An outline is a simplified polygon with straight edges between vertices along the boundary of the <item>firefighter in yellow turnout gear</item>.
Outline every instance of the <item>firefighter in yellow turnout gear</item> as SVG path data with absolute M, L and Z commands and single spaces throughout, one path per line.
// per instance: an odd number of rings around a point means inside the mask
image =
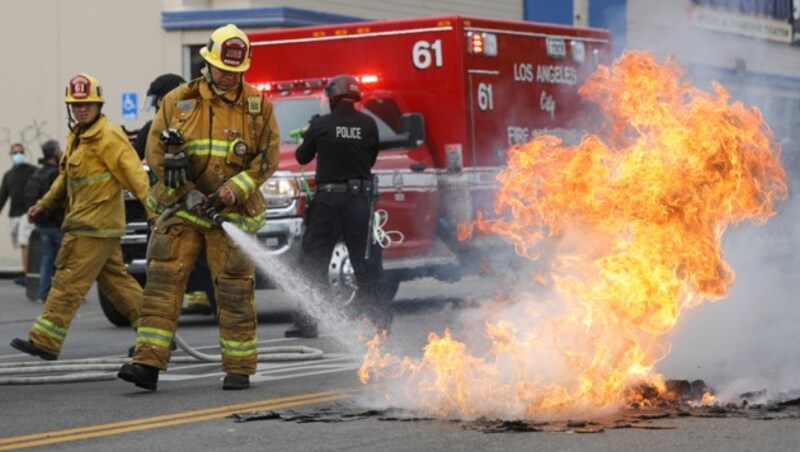
M 245 34 L 232 24 L 215 30 L 208 45 L 199 51 L 207 63 L 200 77 L 171 91 L 164 99 L 162 107 L 153 122 L 148 139 L 146 158 L 159 181 L 153 186 L 149 201 L 156 212 L 181 206 L 172 216 L 163 220 L 155 227 L 149 243 L 149 259 L 144 301 L 141 307 L 136 349 L 131 364 L 124 365 L 117 376 L 142 388 L 156 390 L 159 371 L 166 370 L 184 292 L 193 263 L 201 248 L 205 245 L 219 310 L 220 346 L 225 376 L 222 389 L 243 389 L 249 387 L 249 376 L 255 372 L 257 363 L 256 318 L 254 299 L 254 263 L 226 234 L 212 217 L 224 220 L 251 234 L 257 232 L 266 222 L 266 207 L 259 188 L 277 168 L 279 135 L 272 104 L 254 87 L 242 80 L 250 62 L 250 44 Z M 206 200 L 203 210 L 186 205 L 189 196 L 199 191 Z
M 66 151 L 60 162 L 60 173 L 47 193 L 28 210 L 28 217 L 32 219 L 44 211 L 64 206 L 65 218 L 62 225 L 65 235 L 57 256 L 54 279 L 42 313 L 36 320 L 26 341 L 17 337 L 10 343 L 13 347 L 26 353 L 50 360 L 57 359 L 71 322 L 86 294 L 95 280 L 117 309 L 135 325 L 138 318 L 138 307 L 143 295 L 142 287 L 127 273 L 123 262 L 120 239 L 125 230 L 125 218 L 123 188 L 127 189 L 145 204 L 149 188 L 148 177 L 138 157 L 121 128 L 111 124 L 101 112 L 104 100 L 101 86 L 95 78 L 86 74 L 79 74 L 71 79 L 66 89 L 66 100 L 71 118 Z

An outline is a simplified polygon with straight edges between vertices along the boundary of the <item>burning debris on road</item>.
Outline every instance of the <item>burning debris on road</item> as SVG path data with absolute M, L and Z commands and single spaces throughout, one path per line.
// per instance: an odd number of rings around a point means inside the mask
M 265 420 L 277 420 L 300 423 L 331 423 L 350 422 L 375 418 L 382 421 L 405 422 L 445 422 L 449 424 L 460 424 L 464 429 L 488 433 L 544 432 L 599 433 L 613 429 L 629 429 L 662 430 L 678 428 L 668 420 L 688 417 L 705 418 L 739 418 L 755 420 L 800 419 L 800 398 L 752 405 L 748 400 L 765 396 L 762 390 L 741 394 L 739 403 L 701 405 L 701 401 L 710 390 L 702 381 L 669 380 L 668 386 L 673 388 L 668 396 L 672 399 L 649 400 L 646 406 L 639 402 L 634 402 L 614 414 L 588 420 L 552 420 L 548 421 L 491 419 L 483 417 L 472 420 L 443 420 L 428 416 L 419 416 L 410 412 L 393 408 L 385 409 L 357 409 L 346 403 L 341 403 L 317 410 L 279 410 L 259 412 L 237 413 L 231 416 L 237 423 Z
M 667 400 L 671 391 L 687 392 L 709 403 L 711 394 L 695 382 L 667 384 L 654 366 L 670 352 L 665 337 L 688 311 L 706 301 L 726 298 L 735 273 L 725 260 L 720 240 L 728 227 L 746 221 L 763 223 L 775 214 L 775 205 L 787 196 L 786 175 L 780 163 L 780 148 L 759 110 L 732 101 L 724 88 L 716 83 L 710 93 L 693 87 L 684 78 L 683 69 L 672 59 L 660 61 L 646 52 L 625 53 L 610 67 L 600 66 L 579 92 L 602 113 L 603 123 L 574 147 L 553 136 L 541 136 L 509 150 L 509 164 L 499 175 L 495 212 L 461 228 L 462 239 L 472 234 L 495 234 L 509 242 L 520 256 L 534 260 L 547 256 L 540 273 L 529 278 L 543 283 L 541 291 L 521 293 L 483 305 L 481 318 L 463 321 L 464 327 L 430 334 L 420 357 L 387 352 L 392 344 L 384 336 L 372 339 L 359 373 L 362 383 L 379 382 L 387 405 L 446 419 L 568 419 L 586 415 L 593 418 L 617 414 L 622 407 L 645 410 L 644 399 Z

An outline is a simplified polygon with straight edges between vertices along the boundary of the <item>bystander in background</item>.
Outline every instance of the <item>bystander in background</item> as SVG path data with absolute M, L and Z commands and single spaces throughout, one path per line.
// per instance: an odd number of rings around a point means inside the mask
M 10 149 L 10 155 L 14 166 L 4 174 L 0 188 L 0 212 L 10 198 L 9 216 L 12 244 L 15 249 L 21 249 L 22 267 L 22 273 L 14 279 L 15 283 L 24 286 L 26 282 L 28 242 L 33 226 L 26 217 L 27 207 L 25 200 L 26 183 L 35 170 L 35 166 L 28 163 L 25 148 L 21 143 L 14 143 Z
M 35 226 L 39 233 L 42 251 L 39 274 L 39 283 L 35 298 L 39 302 L 44 302 L 50 290 L 55 269 L 55 259 L 64 236 L 61 226 L 64 219 L 64 208 L 55 208 L 38 215 L 34 220 Z M 57 140 L 49 140 L 42 145 L 43 157 L 38 161 L 42 166 L 36 169 L 28 181 L 25 191 L 25 200 L 28 207 L 32 206 L 45 195 L 59 174 L 59 162 L 63 153 Z

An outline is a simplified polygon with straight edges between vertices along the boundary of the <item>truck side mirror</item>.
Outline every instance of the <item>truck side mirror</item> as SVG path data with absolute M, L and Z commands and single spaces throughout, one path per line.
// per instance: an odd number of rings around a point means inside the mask
M 425 140 L 425 129 L 424 116 L 420 113 L 407 113 L 402 115 L 401 122 L 402 131 L 404 134 L 408 134 L 408 142 L 410 146 L 414 147 L 422 145 Z
M 423 144 L 425 139 L 425 133 L 424 116 L 420 113 L 406 113 L 401 116 L 401 130 L 399 134 L 385 138 L 379 143 L 379 150 L 390 149 L 417 147 Z

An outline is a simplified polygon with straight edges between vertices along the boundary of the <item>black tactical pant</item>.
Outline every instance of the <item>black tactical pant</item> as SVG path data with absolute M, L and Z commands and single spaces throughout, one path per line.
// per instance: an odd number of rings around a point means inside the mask
M 301 265 L 321 294 L 325 294 L 328 286 L 328 269 L 335 244 L 342 238 L 347 247 L 350 261 L 354 271 L 358 290 L 356 297 L 351 305 L 350 314 L 356 316 L 366 316 L 379 330 L 388 329 L 391 319 L 391 315 L 387 300 L 381 300 L 379 296 L 379 286 L 382 270 L 381 248 L 370 241 L 370 255 L 368 260 L 365 255 L 370 225 L 370 216 L 371 208 L 368 193 L 328 192 L 317 192 L 307 212 L 305 233 L 302 242 L 302 250 Z M 301 313 L 295 318 L 298 328 L 305 328 L 316 325 L 315 319 L 306 313 Z

